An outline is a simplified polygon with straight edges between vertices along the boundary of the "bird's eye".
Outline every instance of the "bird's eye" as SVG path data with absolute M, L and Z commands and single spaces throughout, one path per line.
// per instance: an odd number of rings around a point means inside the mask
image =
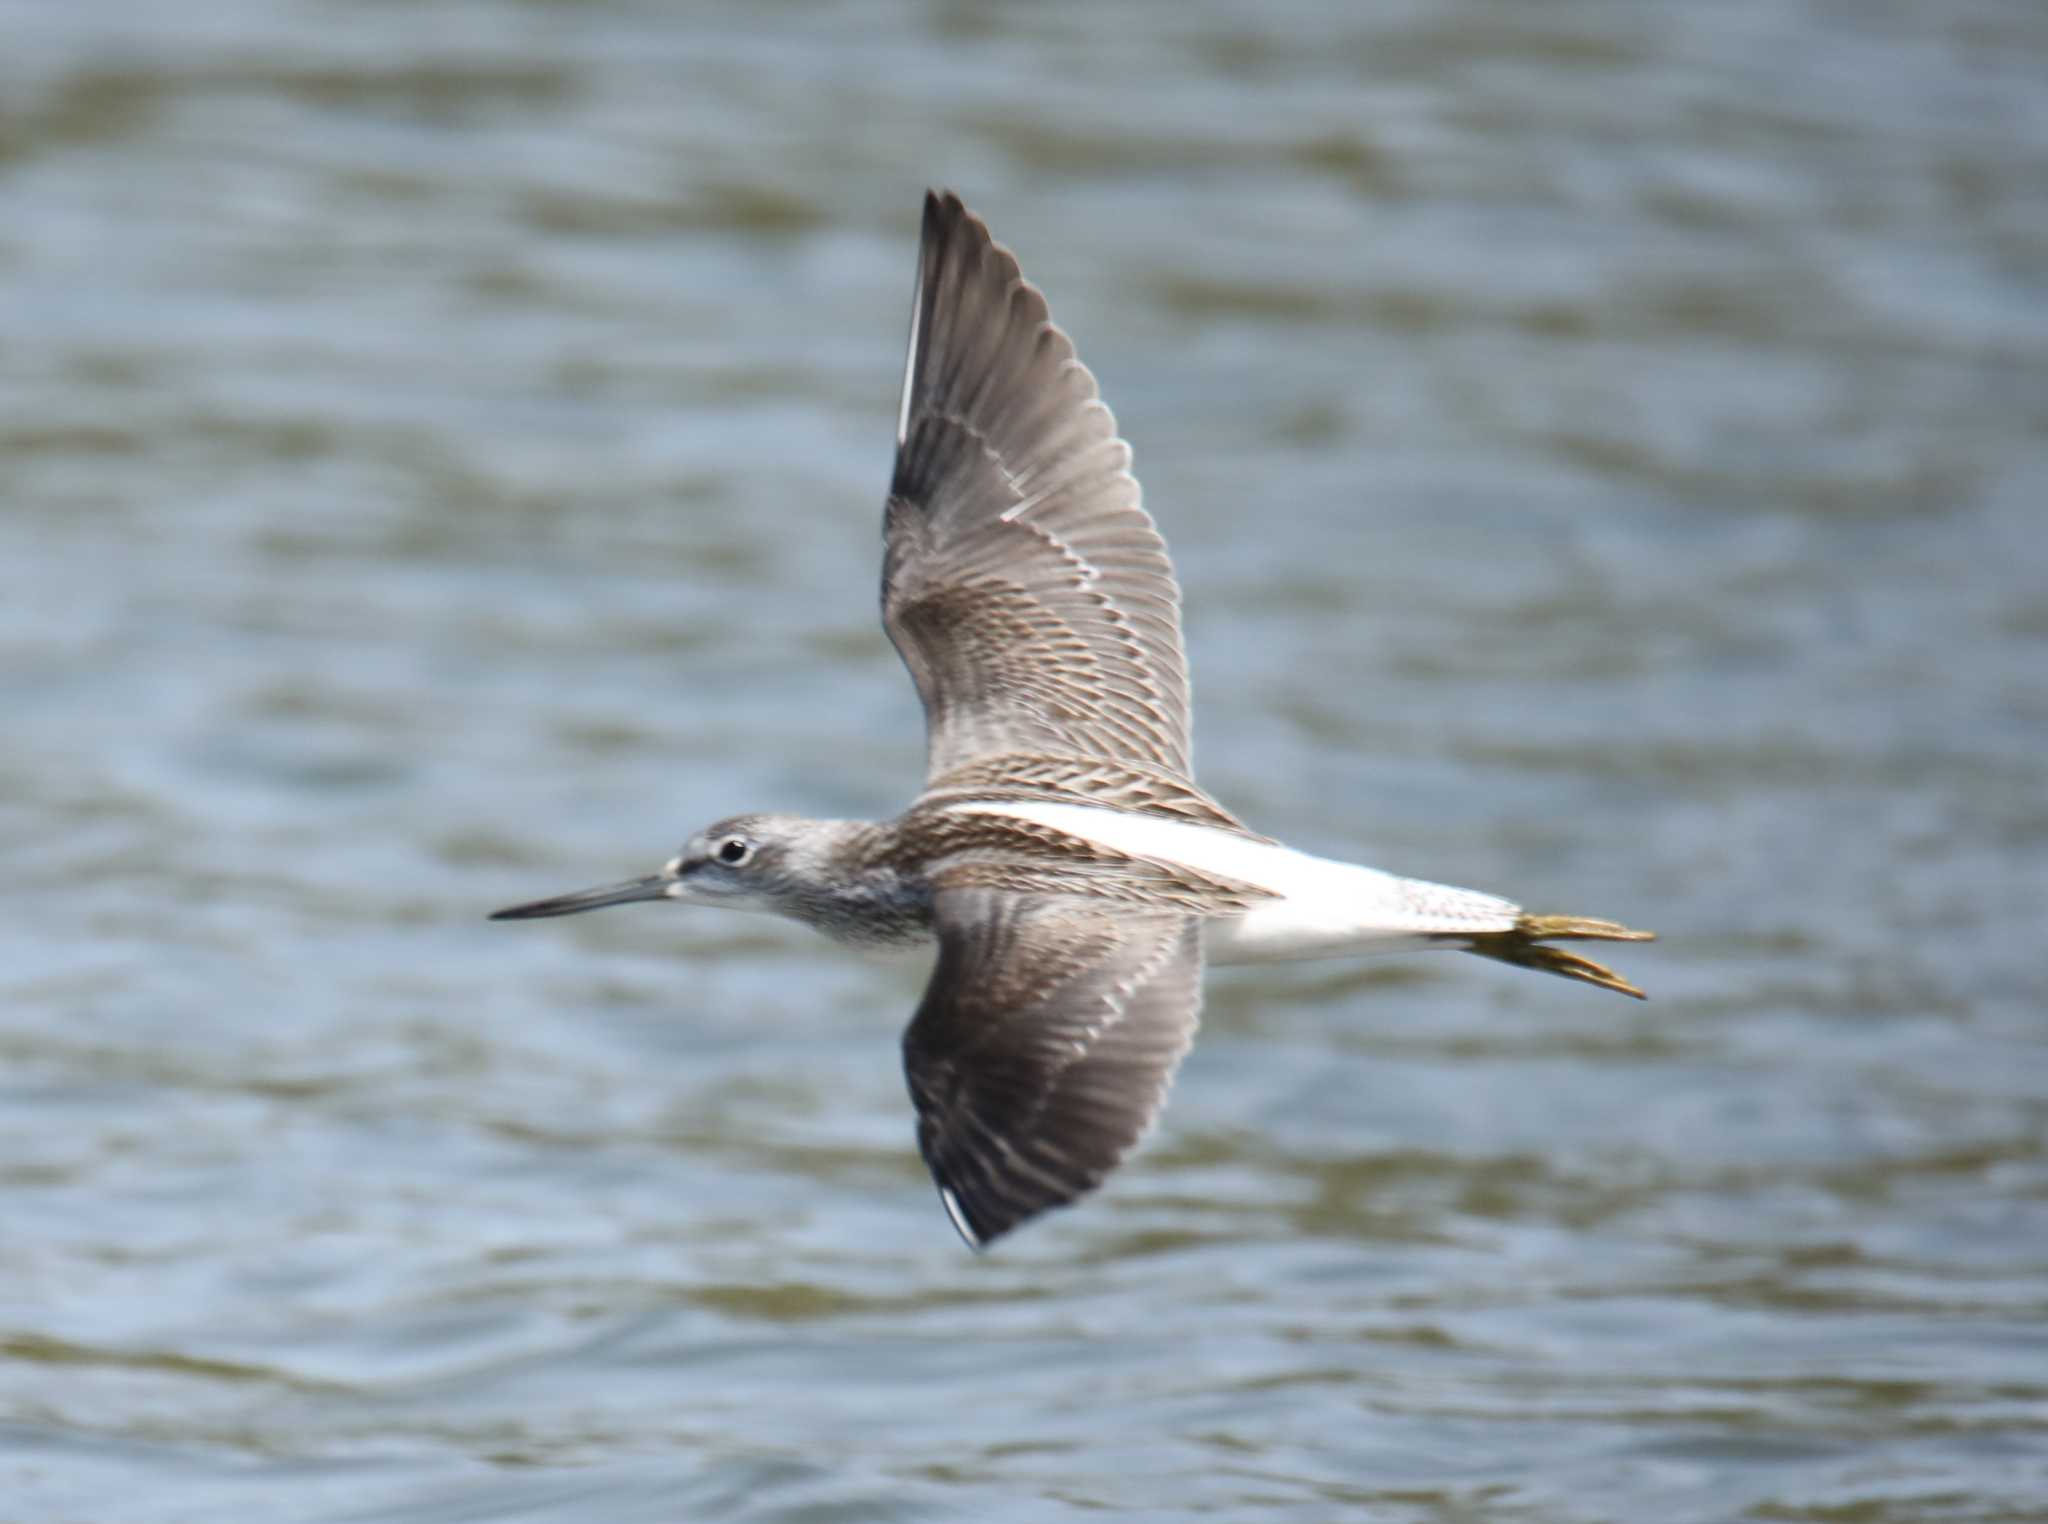
M 720 862 L 729 865 L 740 865 L 751 855 L 751 846 L 745 839 L 738 837 L 729 837 L 718 846 L 716 854 Z

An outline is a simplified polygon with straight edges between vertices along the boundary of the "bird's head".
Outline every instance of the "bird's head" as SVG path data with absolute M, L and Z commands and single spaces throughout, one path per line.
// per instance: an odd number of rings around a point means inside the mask
M 647 876 L 502 909 L 491 914 L 492 920 L 515 920 L 567 915 L 631 902 L 663 900 L 794 915 L 806 892 L 826 872 L 826 860 L 848 823 L 772 814 L 747 814 L 722 819 L 692 836 L 658 872 Z

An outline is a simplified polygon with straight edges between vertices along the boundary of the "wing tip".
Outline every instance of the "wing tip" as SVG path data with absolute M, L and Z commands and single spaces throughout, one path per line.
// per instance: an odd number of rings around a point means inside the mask
M 966 1209 L 950 1186 L 940 1183 L 937 1187 L 942 1204 L 955 1229 L 968 1248 L 979 1256 L 998 1234 L 994 1233 L 985 1236 L 978 1232 L 968 1215 Z
M 1013 331 L 1031 334 L 1031 344 L 1054 349 L 1070 402 L 1091 419 L 1098 440 L 1114 441 L 1123 451 L 1119 474 L 1130 480 L 1134 494 L 1131 506 L 1156 530 L 1135 477 L 1130 449 L 1093 371 L 1080 358 L 1074 340 L 1052 315 L 1050 303 L 1042 288 L 1025 275 L 1014 251 L 995 237 L 984 220 L 953 190 L 930 186 L 924 196 L 917 285 L 914 290 L 911 335 L 899 412 L 897 441 L 899 457 L 907 443 L 926 357 L 919 351 L 929 342 L 930 308 L 949 285 L 945 273 L 951 267 L 978 266 L 976 280 L 1001 288 Z
M 933 187 L 925 192 L 921 232 L 922 266 L 944 264 L 955 240 L 964 234 L 970 247 L 960 258 L 994 258 L 1001 281 L 1011 287 L 1023 286 L 1042 308 L 1046 305 L 1043 294 L 1022 275 L 1021 265 L 1013 251 L 994 237 L 985 220 L 968 207 L 955 190 Z M 1050 324 L 1049 311 L 1039 320 Z
M 923 208 L 924 227 L 927 233 L 937 227 L 954 225 L 962 221 L 980 222 L 967 208 L 961 196 L 948 187 L 928 187 L 925 193 Z

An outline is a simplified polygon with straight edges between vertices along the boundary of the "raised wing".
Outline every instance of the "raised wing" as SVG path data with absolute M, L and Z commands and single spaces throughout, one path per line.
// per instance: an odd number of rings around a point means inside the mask
M 1066 1204 L 1096 1186 L 1146 1132 L 1163 1105 L 1174 1071 L 1193 1040 L 1201 999 L 1200 918 L 1101 906 L 1094 901 L 980 889 L 941 890 L 935 903 L 941 951 L 925 996 L 904 1037 L 906 1075 L 917 1113 L 919 1146 L 956 1228 L 976 1249 L 1046 1209 Z
M 1179 621 L 1179 592 L 1163 541 L 1142 505 L 1126 446 L 1089 373 L 1012 257 L 954 195 L 927 194 L 892 489 L 885 516 L 883 623 L 917 685 L 927 716 L 929 777 L 1005 751 L 1121 760 L 1190 776 L 1188 684 Z

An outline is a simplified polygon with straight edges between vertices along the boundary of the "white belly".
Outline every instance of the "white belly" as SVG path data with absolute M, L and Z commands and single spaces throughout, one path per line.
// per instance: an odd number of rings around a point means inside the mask
M 958 811 L 1024 818 L 1128 855 L 1182 864 L 1201 872 L 1253 885 L 1277 896 L 1240 915 L 1214 917 L 1209 923 L 1205 948 L 1211 963 L 1276 961 L 1406 950 L 1427 946 L 1445 934 L 1512 930 L 1520 911 L 1516 904 L 1489 894 L 1400 877 L 1379 870 L 1323 858 L 1205 826 L 1095 806 L 1034 802 L 987 802 L 952 807 Z

